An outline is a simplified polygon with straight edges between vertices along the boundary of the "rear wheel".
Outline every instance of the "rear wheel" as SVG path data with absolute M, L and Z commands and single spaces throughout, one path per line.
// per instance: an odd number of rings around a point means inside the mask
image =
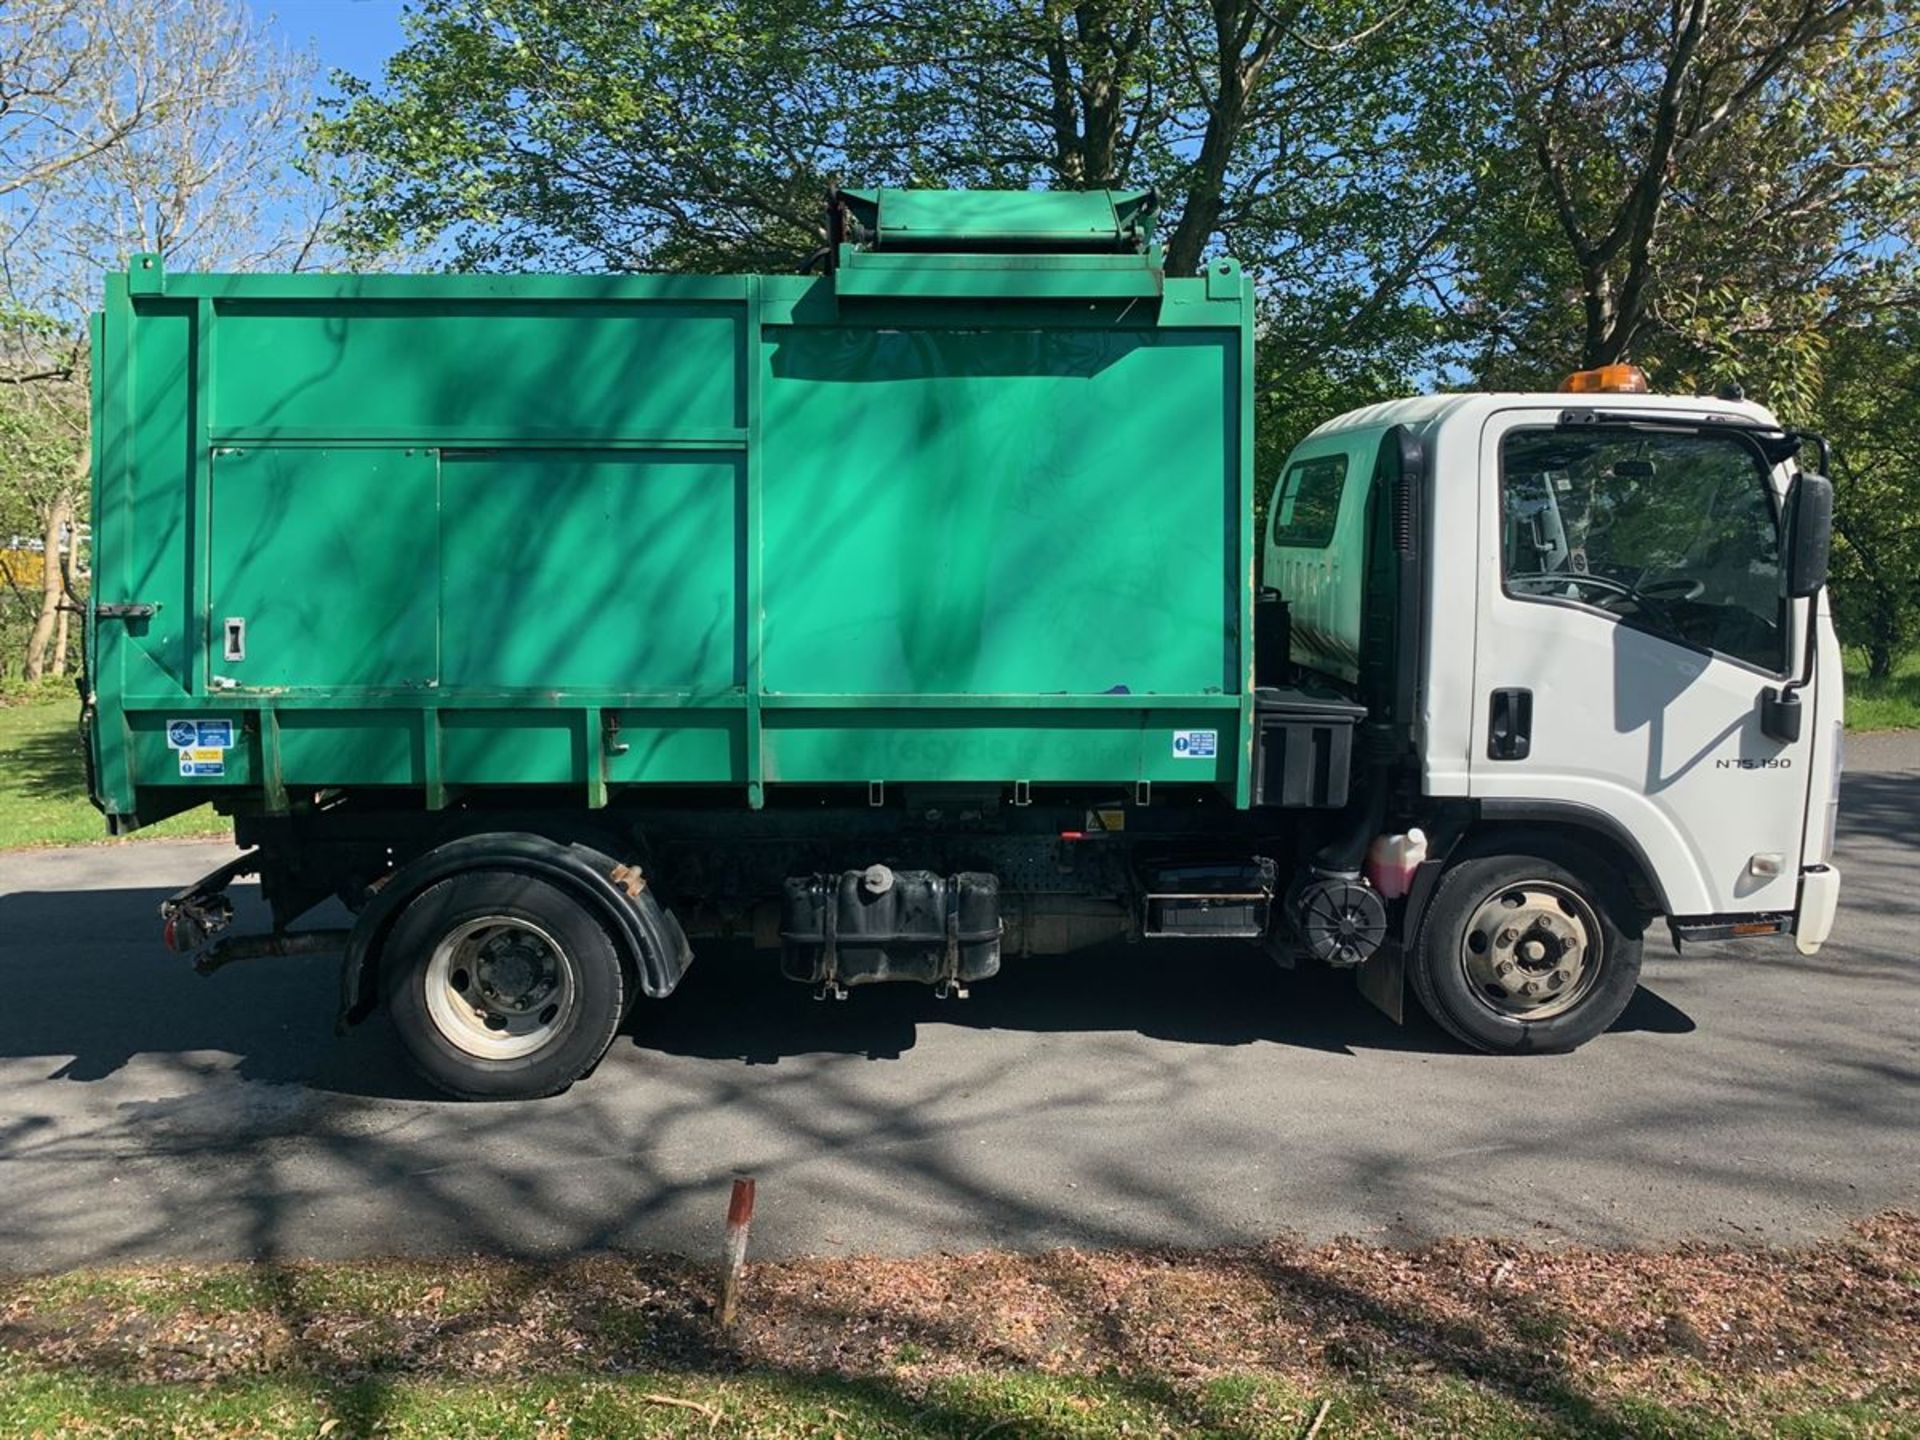
M 1537 855 L 1505 854 L 1475 856 L 1459 862 L 1443 873 L 1410 958 L 1409 975 L 1421 1004 L 1443 1028 L 1477 1049 L 1510 1053 L 1572 1050 L 1608 1029 L 1627 1006 L 1639 981 L 1643 922 L 1632 901 L 1592 855 L 1570 848 Z
M 443 880 L 423 891 L 400 913 L 385 949 L 382 970 L 389 1011 L 411 1063 L 432 1085 L 459 1098 L 524 1099 L 557 1094 L 591 1071 L 609 1046 L 626 1006 L 626 980 L 612 939 L 570 894 L 544 881 L 511 871 L 476 871 Z

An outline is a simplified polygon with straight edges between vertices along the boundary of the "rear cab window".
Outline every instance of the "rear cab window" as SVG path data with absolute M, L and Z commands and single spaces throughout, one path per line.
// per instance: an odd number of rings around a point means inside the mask
M 1273 497 L 1269 544 L 1305 548 L 1325 548 L 1335 534 L 1348 472 L 1348 456 L 1342 452 L 1296 460 L 1284 473 Z

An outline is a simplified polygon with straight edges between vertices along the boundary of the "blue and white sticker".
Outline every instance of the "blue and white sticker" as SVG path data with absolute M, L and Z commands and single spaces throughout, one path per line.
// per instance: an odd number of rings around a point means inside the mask
M 233 748 L 233 723 L 231 719 L 175 719 L 169 721 L 166 728 L 169 747 L 182 752 L 199 749 L 225 751 Z
M 1172 756 L 1177 759 L 1214 759 L 1217 754 L 1217 730 L 1175 730 L 1172 740 Z

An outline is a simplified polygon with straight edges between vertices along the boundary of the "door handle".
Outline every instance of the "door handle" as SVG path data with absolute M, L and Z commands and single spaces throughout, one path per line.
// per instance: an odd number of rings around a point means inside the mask
M 1488 758 L 1496 760 L 1519 760 L 1527 758 L 1530 752 L 1532 712 L 1532 694 L 1528 688 L 1503 688 L 1494 690 L 1491 695 L 1488 747 Z

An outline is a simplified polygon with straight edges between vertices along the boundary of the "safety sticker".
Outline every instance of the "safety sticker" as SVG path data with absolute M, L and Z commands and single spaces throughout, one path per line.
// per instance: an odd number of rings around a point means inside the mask
M 233 722 L 229 719 L 174 719 L 167 723 L 168 744 L 172 748 L 183 752 L 193 748 L 223 751 L 233 748 Z
M 180 776 L 191 778 L 224 777 L 224 768 L 225 749 L 208 747 L 182 748 L 179 753 Z
M 1172 752 L 1174 758 L 1187 759 L 1211 759 L 1217 756 L 1217 730 L 1178 730 L 1173 733 Z

